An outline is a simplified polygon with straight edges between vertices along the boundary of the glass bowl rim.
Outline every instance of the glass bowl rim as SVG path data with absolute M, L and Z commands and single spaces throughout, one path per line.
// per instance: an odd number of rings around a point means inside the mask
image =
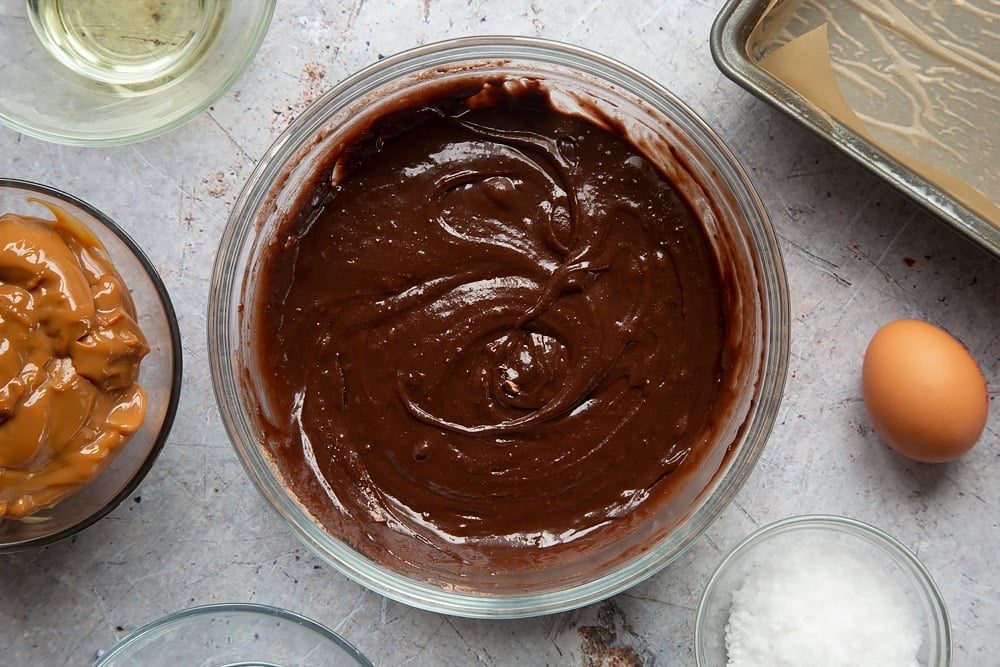
M 83 211 L 113 234 L 135 258 L 153 285 L 157 299 L 163 308 L 169 332 L 169 345 L 173 361 L 170 379 L 170 389 L 163 420 L 149 453 L 122 489 L 95 511 L 80 521 L 57 532 L 24 541 L 0 545 L 0 553 L 21 551 L 54 543 L 78 533 L 97 522 L 112 511 L 139 486 L 154 464 L 165 444 L 173 425 L 181 393 L 183 364 L 181 338 L 177 317 L 167 289 L 154 265 L 131 235 L 99 209 L 78 197 L 51 186 L 27 180 L 0 177 L 0 189 L 7 188 L 38 193 L 66 203 Z
M 934 612 L 930 632 L 937 632 L 941 641 L 941 653 L 946 665 L 951 663 L 952 641 L 950 617 L 944 597 L 928 569 L 916 555 L 899 540 L 885 531 L 869 523 L 849 517 L 830 514 L 805 514 L 783 518 L 758 528 L 742 539 L 724 557 L 714 570 L 705 586 L 697 609 L 694 638 L 694 645 L 696 664 L 700 666 L 705 665 L 701 638 L 707 618 L 710 603 L 722 592 L 719 588 L 722 579 L 740 558 L 774 537 L 800 530 L 812 529 L 841 534 L 864 540 L 890 555 L 896 563 L 910 575 Z
M 0 123 L 24 135 L 56 144 L 81 147 L 115 147 L 145 141 L 168 133 L 185 125 L 214 104 L 229 90 L 248 68 L 259 50 L 269 30 L 278 0 L 251 0 L 261 8 L 260 20 L 254 29 L 247 33 L 248 38 L 235 59 L 234 65 L 230 66 L 208 93 L 195 96 L 186 104 L 183 111 L 159 116 L 130 130 L 89 134 L 65 128 L 59 130 L 39 128 L 32 124 L 29 118 L 6 111 L 0 95 Z M 161 95 L 169 99 L 173 86 L 166 86 L 161 90 L 151 91 L 151 94 Z M 241 8 L 247 0 L 232 4 Z M 84 79 L 83 75 L 73 73 L 73 78 Z
M 228 602 L 200 605 L 176 611 L 146 623 L 132 631 L 99 656 L 93 667 L 100 667 L 112 658 L 119 657 L 130 649 L 132 645 L 146 637 L 150 633 L 174 625 L 179 625 L 189 620 L 213 616 L 218 614 L 233 613 L 243 616 L 279 618 L 305 628 L 335 644 L 357 662 L 360 667 L 374 667 L 372 663 L 352 644 L 339 634 L 319 622 L 296 612 L 266 604 L 242 602 Z
M 340 82 L 305 109 L 265 151 L 234 203 L 221 239 L 210 286 L 207 330 L 212 383 L 225 427 L 239 460 L 256 487 L 304 544 L 344 576 L 386 597 L 425 610 L 473 618 L 521 618 L 566 611 L 610 597 L 654 575 L 688 549 L 723 510 L 749 476 L 774 426 L 787 375 L 790 313 L 786 275 L 777 240 L 767 212 L 749 176 L 721 137 L 677 96 L 646 75 L 614 59 L 582 47 L 544 38 L 503 35 L 485 35 L 447 39 L 405 50 L 368 65 Z M 751 212 L 747 231 L 758 253 L 756 269 L 765 324 L 759 366 L 759 400 L 749 409 L 738 452 L 716 475 L 713 502 L 696 506 L 679 526 L 686 539 L 665 558 L 661 541 L 616 569 L 586 582 L 546 592 L 496 596 L 474 594 L 440 588 L 374 563 L 331 536 L 314 534 L 320 531 L 300 508 L 289 508 L 290 500 L 269 471 L 266 479 L 248 451 L 252 444 L 242 442 L 235 413 L 243 414 L 236 398 L 230 411 L 228 391 L 238 396 L 231 369 L 222 361 L 232 348 L 227 327 L 232 313 L 225 312 L 242 276 L 226 283 L 226 275 L 235 273 L 235 251 L 255 232 L 256 214 L 287 160 L 348 101 L 389 82 L 448 64 L 488 60 L 530 62 L 573 70 L 599 79 L 619 95 L 621 89 L 647 105 L 651 99 L 673 108 L 669 120 L 699 135 L 699 152 L 708 142 L 713 167 L 724 171 L 727 188 L 746 194 Z

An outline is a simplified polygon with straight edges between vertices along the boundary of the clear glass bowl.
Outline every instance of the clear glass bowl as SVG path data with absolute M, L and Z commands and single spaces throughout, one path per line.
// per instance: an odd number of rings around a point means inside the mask
M 205 34 L 189 40 L 190 48 L 176 53 L 178 62 L 187 61 L 176 67 L 169 56 L 147 65 L 161 75 L 135 73 L 137 57 L 134 52 L 125 59 L 124 71 L 114 74 L 99 65 L 118 43 L 136 43 L 131 37 L 145 28 L 129 26 L 118 31 L 114 22 L 96 26 L 96 18 L 86 15 L 76 18 L 78 29 L 63 37 L 54 30 L 51 37 L 42 26 L 73 25 L 74 19 L 59 20 L 54 14 L 61 5 L 67 13 L 103 5 L 105 12 L 121 15 L 145 7 L 145 3 L 77 3 L 67 0 L 8 0 L 0 14 L 0 121 L 19 132 L 52 142 L 84 146 L 122 145 L 151 138 L 183 125 L 210 106 L 234 83 L 253 59 L 269 28 L 276 0 L 202 0 L 203 6 L 216 8 L 214 19 L 197 28 Z M 83 40 L 79 39 L 92 25 L 91 33 L 105 36 L 102 42 L 77 59 L 70 55 Z M 192 3 L 176 1 L 156 10 L 152 2 L 145 13 L 166 11 Z M 149 36 L 150 43 L 163 44 L 156 35 Z M 119 39 L 123 33 L 130 39 Z
M 751 575 L 765 566 L 781 566 L 803 555 L 804 550 L 820 549 L 825 554 L 843 555 L 851 559 L 851 568 L 864 566 L 882 581 L 898 587 L 919 623 L 921 645 L 917 656 L 920 667 L 946 667 L 951 664 L 951 629 L 945 602 L 927 569 L 904 545 L 881 530 L 860 521 L 838 516 L 806 515 L 777 521 L 751 534 L 724 558 L 707 584 L 698 611 L 695 632 L 695 654 L 699 667 L 724 667 L 728 660 L 726 630 L 734 603 L 733 595 Z
M 34 199 L 53 203 L 77 218 L 99 239 L 131 292 L 138 316 L 138 323 L 151 349 L 141 363 L 138 381 L 147 392 L 147 411 L 143 424 L 102 473 L 85 487 L 49 509 L 40 511 L 28 521 L 0 519 L 0 553 L 17 551 L 48 544 L 71 535 L 94 523 L 111 511 L 134 491 L 151 467 L 165 443 L 173 422 L 181 390 L 182 351 L 177 320 L 167 291 L 151 262 L 137 245 L 116 223 L 90 205 L 72 196 L 46 186 L 17 180 L 0 179 L 0 214 L 9 213 L 52 219 L 52 214 L 42 205 L 28 201 Z
M 208 331 L 212 378 L 224 423 L 241 461 L 258 488 L 308 546 L 348 577 L 392 599 L 429 610 L 470 617 L 515 617 L 557 612 L 595 602 L 632 586 L 665 566 L 687 548 L 722 510 L 752 469 L 772 428 L 784 384 L 788 351 L 788 305 L 784 270 L 776 241 L 765 211 L 746 174 L 717 135 L 678 99 L 652 80 L 604 56 L 564 44 L 522 37 L 477 37 L 429 45 L 385 59 L 342 82 L 306 110 L 263 156 L 234 206 L 217 255 L 209 298 Z M 428 572 L 397 572 L 364 556 L 322 526 L 283 483 L 282 472 L 270 454 L 258 417 L 261 408 L 254 386 L 258 363 L 251 315 L 259 261 L 276 228 L 348 126 L 371 118 L 413 92 L 455 76 L 464 81 L 501 73 L 542 78 L 553 97 L 570 105 L 581 98 L 610 117 L 620 120 L 671 157 L 676 178 L 704 184 L 692 205 L 705 213 L 726 280 L 732 280 L 740 314 L 729 324 L 738 330 L 746 353 L 736 372 L 738 398 L 727 415 L 721 439 L 714 447 L 710 463 L 693 475 L 683 494 L 663 507 L 653 524 L 641 527 L 652 536 L 637 545 L 608 544 L 600 559 L 579 557 L 579 575 L 564 580 L 553 570 L 550 581 L 504 586 Z
M 258 604 L 217 604 L 191 608 L 171 614 L 137 629 L 99 657 L 93 667 L 373 667 L 371 663 L 354 647 L 334 632 L 314 621 L 289 611 Z

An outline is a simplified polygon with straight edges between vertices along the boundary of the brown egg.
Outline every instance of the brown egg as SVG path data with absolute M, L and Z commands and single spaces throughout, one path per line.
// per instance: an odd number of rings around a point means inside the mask
M 862 376 L 864 401 L 874 428 L 893 448 L 907 457 L 923 462 L 941 462 L 953 460 L 972 448 L 984 430 L 988 412 L 988 397 L 984 377 L 977 364 L 963 345 L 942 329 L 922 321 L 905 319 L 891 322 L 878 331 L 870 342 L 865 355 Z

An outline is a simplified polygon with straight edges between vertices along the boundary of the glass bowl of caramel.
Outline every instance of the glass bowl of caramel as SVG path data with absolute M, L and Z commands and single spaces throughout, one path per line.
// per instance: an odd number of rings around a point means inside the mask
M 181 350 L 178 326 L 168 293 L 150 260 L 122 228 L 90 204 L 46 185 L 0 178 L 0 554 L 48 544 L 76 533 L 108 514 L 140 484 L 165 443 L 176 412 L 181 383 Z
M 248 475 L 301 540 L 341 573 L 394 600 L 437 612 L 470 617 L 522 617 L 573 609 L 620 592 L 662 569 L 691 545 L 726 505 L 754 467 L 773 425 L 784 383 L 788 351 L 788 303 L 783 264 L 767 215 L 747 176 L 716 133 L 659 83 L 600 54 L 556 42 L 520 37 L 475 37 L 434 44 L 384 59 L 344 81 L 308 108 L 264 155 L 238 199 L 220 243 L 209 298 L 208 329 L 212 378 L 223 421 Z

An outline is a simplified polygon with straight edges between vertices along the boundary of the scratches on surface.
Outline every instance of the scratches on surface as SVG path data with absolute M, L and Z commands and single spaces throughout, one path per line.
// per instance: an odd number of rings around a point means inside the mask
M 355 28 L 355 24 L 358 17 L 366 4 L 367 0 L 356 0 L 349 12 L 345 29 L 345 32 L 353 32 Z
M 355 602 L 351 607 L 342 617 L 333 628 L 335 632 L 341 633 L 345 627 L 352 622 L 355 617 L 360 613 L 364 612 L 368 601 L 368 595 L 363 589 L 358 595 L 354 597 Z
M 130 147 L 132 153 L 145 167 L 158 176 L 161 183 L 170 183 L 174 187 L 181 191 L 185 195 L 193 197 L 194 193 L 184 191 L 181 185 L 181 182 L 169 174 L 158 168 L 149 160 L 141 149 L 142 144 L 138 144 Z
M 850 287 L 852 282 L 841 274 L 839 265 L 819 255 L 815 252 L 804 245 L 793 240 L 785 236 L 781 236 L 782 241 L 794 248 L 806 258 L 806 261 L 819 271 L 831 277 L 839 284 L 844 287 Z
M 245 149 L 233 136 L 227 128 L 220 123 L 211 110 L 207 110 L 207 116 L 219 131 L 225 136 L 232 146 L 236 149 L 240 156 L 242 162 L 252 164 L 255 162 L 255 158 L 248 153 Z
M 167 471 L 164 475 L 164 479 L 172 483 L 177 488 L 181 490 L 189 500 L 196 501 L 197 499 L 196 495 L 191 492 L 183 479 L 179 478 L 177 474 L 171 471 Z
M 681 610 L 685 612 L 695 612 L 697 609 L 697 604 L 681 604 L 661 597 L 639 594 L 640 588 L 633 588 L 619 595 L 619 597 L 646 603 L 652 603 L 664 607 Z
M 565 34 L 567 37 L 574 34 L 582 26 L 587 28 L 593 23 L 590 19 L 591 15 L 603 6 L 603 0 L 594 0 L 585 7 L 579 14 L 575 22 L 566 29 Z
M 641 31 L 646 29 L 651 24 L 662 16 L 666 10 L 673 7 L 675 0 L 664 0 L 652 11 L 648 13 L 644 20 L 637 24 L 637 28 Z
M 324 65 L 316 61 L 310 61 L 305 63 L 298 78 L 302 83 L 298 96 L 295 100 L 285 105 L 283 109 L 279 107 L 272 107 L 271 134 L 276 135 L 282 131 L 299 115 L 325 92 L 327 87 L 327 71 Z
M 858 286 L 854 289 L 849 297 L 844 303 L 842 307 L 842 311 L 846 311 L 856 299 L 862 288 L 868 285 L 870 277 L 877 272 L 887 281 L 899 287 L 899 282 L 883 269 L 885 259 L 900 238 L 905 232 L 909 226 L 915 214 L 915 211 L 899 228 L 890 241 L 884 245 L 882 252 L 879 257 L 873 260 L 866 255 L 861 255 L 871 263 L 870 267 L 863 277 Z
M 746 508 L 740 501 L 739 499 L 734 499 L 733 504 L 750 522 L 755 528 L 759 528 L 761 524 Z
M 473 654 L 476 658 L 477 663 L 489 667 L 497 667 L 497 663 L 489 654 L 484 647 L 478 648 L 465 637 L 455 624 L 451 618 L 445 617 L 445 622 L 452 630 L 469 652 Z

